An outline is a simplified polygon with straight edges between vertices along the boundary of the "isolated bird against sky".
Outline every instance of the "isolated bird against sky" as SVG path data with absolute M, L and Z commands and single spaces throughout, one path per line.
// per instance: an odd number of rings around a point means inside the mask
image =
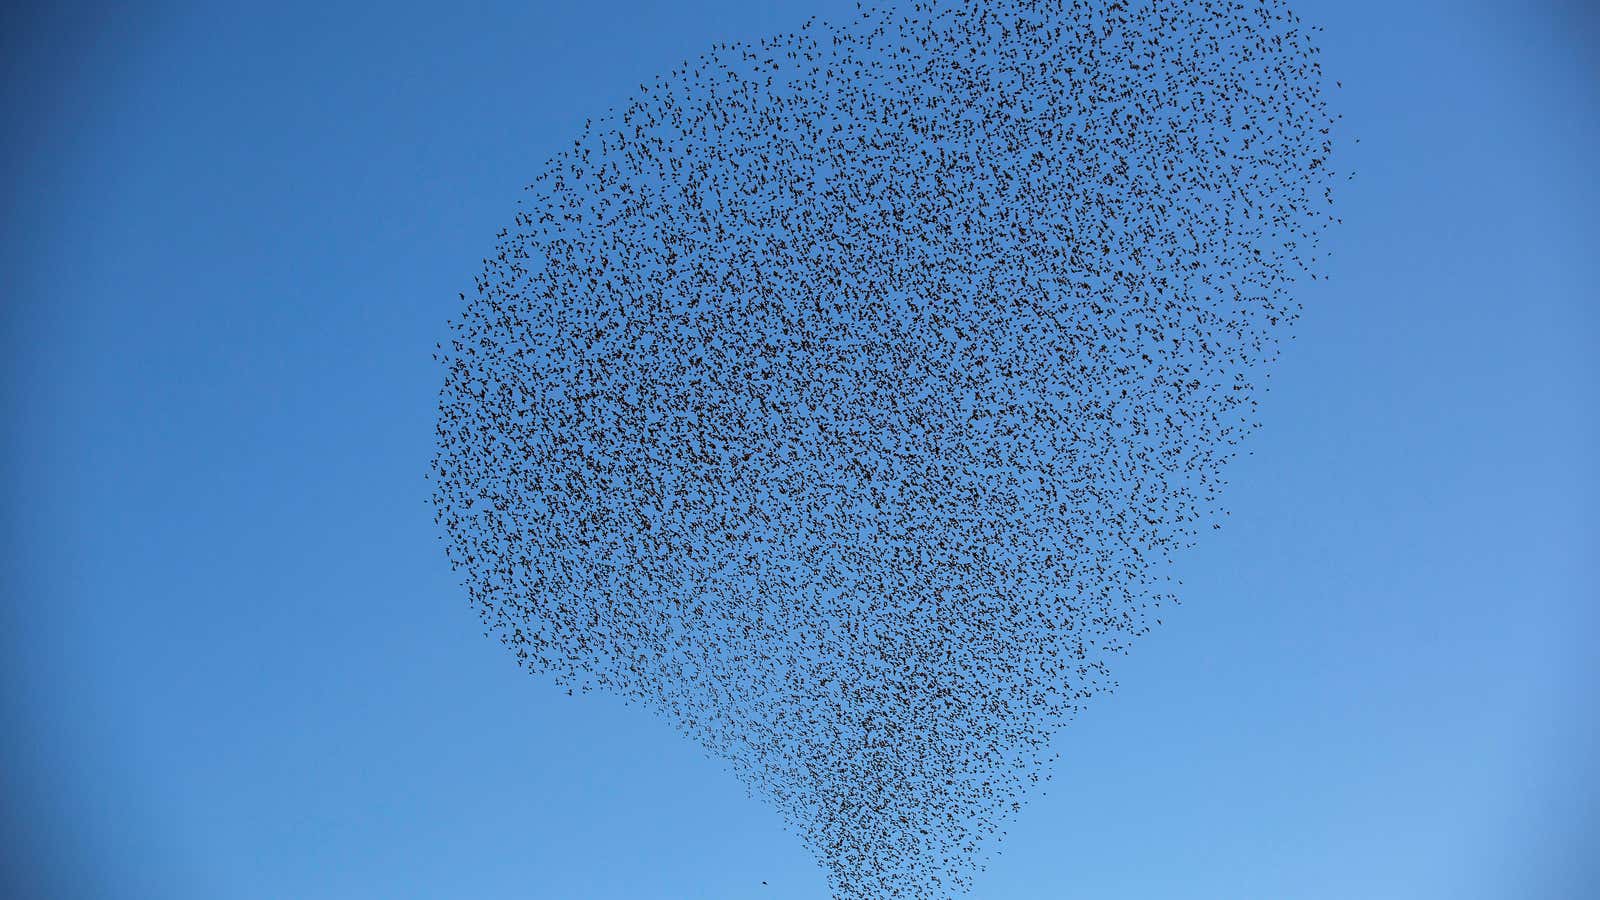
M 1257 391 L 1299 309 L 1290 289 L 1316 269 L 1318 236 L 1332 218 L 1332 130 L 1311 28 L 1276 0 L 949 1 L 860 8 L 852 20 L 715 48 L 640 86 L 633 99 L 595 119 L 538 173 L 438 350 L 444 370 L 432 496 L 448 550 L 489 630 L 529 668 L 573 689 L 607 689 L 655 710 L 723 759 L 809 843 L 839 898 L 951 896 L 970 887 L 981 853 L 1047 768 L 1052 736 L 1089 697 L 1114 685 L 1107 668 L 1175 597 L 1170 555 L 1216 522 L 1225 465 L 1255 425 Z

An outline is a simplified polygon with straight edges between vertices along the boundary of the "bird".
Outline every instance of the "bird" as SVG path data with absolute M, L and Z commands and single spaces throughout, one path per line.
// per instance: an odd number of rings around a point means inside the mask
M 433 354 L 441 375 L 428 499 L 444 552 L 486 634 L 530 673 L 574 696 L 606 691 L 656 714 L 729 768 L 816 854 L 834 898 L 928 900 L 969 893 L 1021 807 L 1056 771 L 1059 735 L 1089 703 L 1117 689 L 1114 667 L 1181 597 L 1179 556 L 1220 525 L 1229 467 L 1261 425 L 1260 396 L 1300 316 L 1302 276 L 1316 277 L 1331 215 L 1340 123 L 1326 102 L 1316 34 L 1281 0 L 912 0 L 885 6 L 864 0 L 848 18 L 713 47 L 680 61 L 553 143 L 456 304 Z

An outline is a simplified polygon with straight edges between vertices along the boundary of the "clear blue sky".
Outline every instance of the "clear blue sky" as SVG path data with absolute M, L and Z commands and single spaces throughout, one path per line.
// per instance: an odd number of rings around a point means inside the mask
M 506 4 L 167 6 L 135 15 L 70 4 L 4 21 L 5 527 L 0 872 L 15 895 L 126 898 L 824 898 L 823 875 L 767 808 L 669 727 L 605 697 L 572 698 L 525 674 L 481 630 L 437 544 L 425 482 L 440 374 L 429 353 L 526 182 L 595 113 L 714 40 L 746 40 L 851 10 L 842 0 L 550 0 Z M 1330 281 L 1305 286 L 1305 317 L 1273 380 L 1252 455 L 1231 469 L 1230 525 L 1181 558 L 1185 603 L 1115 671 L 1122 685 L 1063 734 L 1054 782 L 1017 817 L 974 898 L 1574 898 L 1600 896 L 1596 616 L 1596 145 L 1600 124 L 1595 15 L 1581 3 L 1304 1 L 1296 7 L 1321 36 L 1359 176 L 1341 195 Z

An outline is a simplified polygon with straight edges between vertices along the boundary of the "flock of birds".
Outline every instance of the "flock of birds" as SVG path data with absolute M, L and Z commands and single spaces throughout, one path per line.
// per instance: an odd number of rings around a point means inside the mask
M 722 45 L 643 86 L 625 108 L 595 120 L 540 173 L 438 348 L 444 370 L 432 495 L 448 552 L 489 630 L 529 668 L 571 689 L 611 691 L 665 715 L 771 802 L 820 859 L 836 898 L 935 898 L 965 892 L 993 840 L 1052 760 L 1051 737 L 1093 695 L 1114 686 L 1106 662 L 1147 631 L 1174 596 L 1171 556 L 1217 519 L 1223 469 L 1255 422 L 1258 388 L 1299 308 L 1289 289 L 1316 268 L 1318 235 L 1332 222 L 1332 131 L 1311 29 L 1276 0 L 923 0 L 751 43 Z

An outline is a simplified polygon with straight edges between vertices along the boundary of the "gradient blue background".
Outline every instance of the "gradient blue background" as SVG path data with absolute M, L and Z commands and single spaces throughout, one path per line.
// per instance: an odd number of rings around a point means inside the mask
M 524 674 L 482 632 L 437 545 L 425 483 L 439 375 L 429 352 L 526 182 L 592 113 L 625 100 L 641 81 L 718 40 L 743 40 L 851 11 L 842 0 L 553 1 L 505 4 L 161 6 L 134 15 L 80 4 L 9 12 L 3 26 L 5 434 L 1 879 L 9 896 L 141 898 L 823 898 L 823 875 L 767 808 L 667 726 L 604 696 L 574 699 Z M 1329 281 L 1305 285 L 1306 316 L 1274 379 L 1252 455 L 1231 469 L 1230 524 L 1180 560 L 1187 601 L 1116 670 L 1122 686 L 1063 734 L 1054 782 L 1019 815 L 974 898 L 1574 898 L 1600 896 L 1596 614 L 1596 137 L 1600 137 L 1594 16 L 1582 4 L 1304 0 L 1296 8 L 1318 23 L 1351 146 Z

